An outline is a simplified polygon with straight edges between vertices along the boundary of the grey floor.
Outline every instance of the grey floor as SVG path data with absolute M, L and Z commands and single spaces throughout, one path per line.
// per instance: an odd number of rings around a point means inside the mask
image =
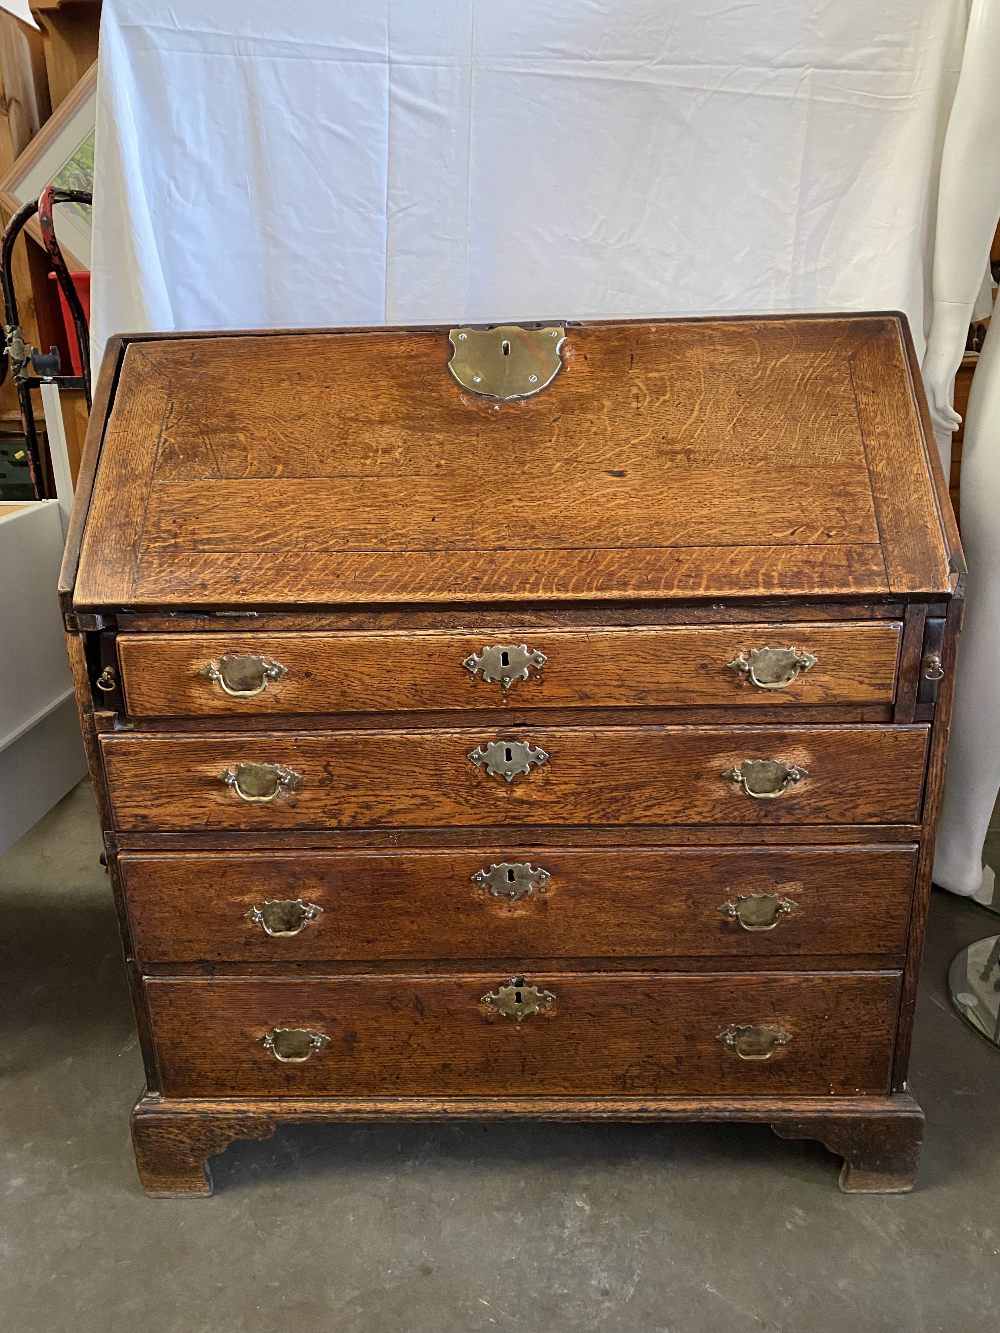
M 459 1333 L 498 1329 L 529 1333 L 743 1333 L 992 1332 L 1000 1323 L 1000 1054 L 961 1024 L 944 996 L 947 965 L 961 944 L 1000 930 L 1000 918 L 942 895 L 934 901 L 911 1078 L 929 1116 L 919 1190 L 907 1197 L 843 1196 L 836 1189 L 836 1162 L 819 1145 L 778 1141 L 765 1127 L 537 1126 L 291 1127 L 264 1144 L 236 1145 L 215 1161 L 216 1196 L 204 1201 L 152 1201 L 139 1193 L 128 1142 L 128 1113 L 142 1076 L 89 789 L 81 786 L 0 862 L 0 1328 L 14 1333 Z

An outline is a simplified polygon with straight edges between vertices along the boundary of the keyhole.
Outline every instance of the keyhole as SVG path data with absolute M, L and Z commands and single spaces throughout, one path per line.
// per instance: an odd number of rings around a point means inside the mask
M 512 749 L 509 747 L 505 747 L 505 758 L 507 762 L 512 762 L 513 756 Z
M 519 1004 L 519 1005 L 523 1003 L 523 999 L 521 990 L 516 990 L 514 998 L 515 998 L 515 1003 Z
M 509 657 L 509 653 L 505 650 L 501 652 L 501 664 L 504 668 L 510 665 Z
M 507 883 L 513 883 L 515 880 L 515 873 L 513 869 L 508 869 L 506 872 Z
M 504 339 L 501 344 L 502 355 L 506 356 L 510 356 L 510 344 L 508 340 Z

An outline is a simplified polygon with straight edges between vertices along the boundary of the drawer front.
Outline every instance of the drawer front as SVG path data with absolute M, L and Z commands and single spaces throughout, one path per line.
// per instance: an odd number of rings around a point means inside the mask
M 887 1092 L 899 989 L 898 973 L 779 975 L 545 974 L 528 976 L 520 986 L 498 973 L 444 977 L 374 976 L 321 979 L 146 979 L 161 1090 L 166 1096 L 428 1095 L 772 1095 L 881 1094 Z
M 141 963 L 421 960 L 490 958 L 691 957 L 773 958 L 791 955 L 877 955 L 899 959 L 904 952 L 917 849 L 909 847 L 611 851 L 559 850 L 503 844 L 492 851 L 447 851 L 241 854 L 207 853 L 120 856 L 134 949 Z
M 128 713 L 137 718 L 480 709 L 504 703 L 517 710 L 567 707 L 786 706 L 887 704 L 893 701 L 901 627 L 897 621 L 833 625 L 761 625 L 638 629 L 488 630 L 476 633 L 312 633 L 121 635 L 117 641 Z
M 101 740 L 116 828 L 120 830 L 254 830 L 296 828 L 708 825 L 915 823 L 920 820 L 927 728 L 917 726 L 734 730 L 725 728 L 522 728 L 506 739 L 481 730 L 452 731 L 220 734 L 198 736 L 106 735 Z M 508 758 L 529 768 L 507 781 L 502 770 Z

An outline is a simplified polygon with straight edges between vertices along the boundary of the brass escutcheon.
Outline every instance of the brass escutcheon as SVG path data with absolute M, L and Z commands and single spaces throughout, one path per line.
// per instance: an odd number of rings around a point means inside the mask
M 453 351 L 447 368 L 458 383 L 473 393 L 501 401 L 527 398 L 538 393 L 552 383 L 562 366 L 561 350 L 565 341 L 565 328 L 560 325 L 526 329 L 516 325 L 501 325 L 488 328 L 464 327 L 450 330 L 449 338 Z
M 477 767 L 484 768 L 489 775 L 503 778 L 510 784 L 515 776 L 529 773 L 532 767 L 544 764 L 549 758 L 548 752 L 527 742 L 511 740 L 500 740 L 481 745 L 467 754 L 469 759 Z
M 790 647 L 773 648 L 766 646 L 739 652 L 727 665 L 731 670 L 746 677 L 757 689 L 776 690 L 786 688 L 802 673 L 810 670 L 817 664 L 818 658 L 811 653 Z
M 528 680 L 531 670 L 540 671 L 547 661 L 546 654 L 531 650 L 523 644 L 500 644 L 484 647 L 480 653 L 473 653 L 461 664 L 474 678 L 479 674 L 486 683 L 500 683 L 505 691 L 518 680 Z
M 494 896 L 516 901 L 535 891 L 544 892 L 551 877 L 548 871 L 534 867 L 527 863 L 512 863 L 502 862 L 492 864 L 488 870 L 484 869 L 477 870 L 471 877 L 474 882 Z
M 792 1038 L 792 1034 L 771 1024 L 743 1024 L 730 1027 L 717 1034 L 717 1038 L 728 1050 L 743 1060 L 765 1060 L 771 1058 L 779 1047 L 787 1044 Z
M 260 1039 L 265 1049 L 271 1053 L 276 1060 L 285 1063 L 303 1063 L 329 1044 L 330 1038 L 326 1034 L 309 1029 L 276 1027 L 265 1033 Z
M 782 795 L 792 786 L 808 776 L 808 771 L 794 764 L 789 765 L 786 761 L 773 759 L 746 759 L 738 766 L 723 772 L 723 778 L 740 784 L 746 794 L 755 799 L 773 799 Z
M 538 1013 L 547 1013 L 553 1010 L 556 998 L 553 993 L 528 984 L 522 976 L 514 976 L 505 984 L 498 985 L 496 991 L 490 992 L 482 997 L 481 1002 L 486 1008 L 506 1018 L 512 1018 L 518 1023 Z
M 294 900 L 267 900 L 250 908 L 245 914 L 245 919 L 255 925 L 260 925 L 266 935 L 275 938 L 280 938 L 296 936 L 306 929 L 309 923 L 319 917 L 323 910 L 320 906 L 298 899 Z
M 280 794 L 298 787 L 302 780 L 298 773 L 283 766 L 265 763 L 240 763 L 220 774 L 218 779 L 226 786 L 232 788 L 242 800 L 252 803 L 264 803 L 272 801 Z
M 200 669 L 199 674 L 218 684 L 224 693 L 232 697 L 243 698 L 255 697 L 264 691 L 270 681 L 279 679 L 287 674 L 287 668 L 277 662 L 269 661 L 262 656 L 249 654 L 226 654 L 216 661 L 210 662 Z
M 726 918 L 734 920 L 747 932 L 759 932 L 773 930 L 782 918 L 795 910 L 799 904 L 788 898 L 771 893 L 740 895 L 720 905 L 717 910 Z

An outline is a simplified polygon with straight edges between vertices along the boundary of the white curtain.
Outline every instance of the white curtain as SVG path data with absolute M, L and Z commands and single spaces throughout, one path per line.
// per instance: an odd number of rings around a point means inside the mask
M 346 6 L 323 0 L 104 0 L 92 264 L 95 346 L 115 331 L 341 325 L 806 309 L 904 309 L 921 340 L 932 242 L 937 164 L 967 22 L 967 0 L 506 0 L 361 0 Z M 294 393 L 294 366 L 276 367 Z

